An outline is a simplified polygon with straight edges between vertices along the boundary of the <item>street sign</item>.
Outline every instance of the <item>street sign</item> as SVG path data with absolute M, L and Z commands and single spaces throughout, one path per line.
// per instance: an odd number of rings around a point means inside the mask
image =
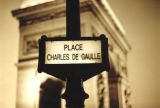
M 107 70 L 109 69 L 108 56 L 108 41 L 106 37 L 105 36 L 95 37 L 82 37 L 77 39 L 73 39 L 63 38 L 62 37 L 58 38 L 47 38 L 46 36 L 42 36 L 40 40 L 39 41 L 39 60 L 38 71 L 41 72 L 45 72 L 49 74 L 59 78 L 63 80 L 65 80 L 69 72 L 74 70 L 75 71 L 77 76 L 81 77 L 84 81 L 95 75 L 102 72 L 102 71 Z
M 47 38 L 46 36 L 42 36 L 40 40 L 39 41 L 39 51 L 38 68 L 38 72 L 44 72 L 51 75 L 66 81 L 66 89 L 64 93 L 63 95 L 62 93 L 62 98 L 66 100 L 66 108 L 84 108 L 84 102 L 89 96 L 84 91 L 83 85 L 83 81 L 84 81 L 100 73 L 105 70 L 107 71 L 109 70 L 108 49 L 108 39 L 104 36 L 106 35 L 102 35 L 99 37 L 81 37 L 80 22 L 80 15 L 79 0 L 66 0 L 66 29 L 67 27 L 66 34 L 66 38 Z

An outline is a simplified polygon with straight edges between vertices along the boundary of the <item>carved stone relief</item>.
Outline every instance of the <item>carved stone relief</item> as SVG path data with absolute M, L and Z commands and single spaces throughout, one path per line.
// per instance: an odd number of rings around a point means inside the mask
M 28 54 L 37 53 L 38 49 L 38 41 L 43 34 L 47 35 L 49 37 L 53 37 L 51 36 L 58 37 L 64 37 L 64 35 L 61 35 L 60 32 L 65 31 L 65 28 L 63 28 L 59 29 L 50 31 L 46 31 L 41 33 L 39 33 L 28 35 L 23 36 L 23 54 L 24 56 Z M 55 35 L 55 31 L 60 33 L 58 34 L 60 35 Z
M 99 108 L 104 108 L 104 103 L 105 93 L 104 95 L 105 91 L 104 93 L 105 90 L 104 79 L 102 74 L 101 74 L 96 77 L 98 78 L 97 81 L 98 94 L 99 104 Z

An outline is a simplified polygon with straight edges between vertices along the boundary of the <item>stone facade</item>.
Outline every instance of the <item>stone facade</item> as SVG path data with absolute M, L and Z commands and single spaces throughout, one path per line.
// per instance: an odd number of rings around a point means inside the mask
M 45 3 L 12 11 L 13 16 L 14 16 L 19 20 L 20 30 L 19 60 L 19 62 L 17 66 L 18 70 L 17 95 L 17 101 L 16 108 L 64 108 L 64 100 L 60 99 L 60 95 L 63 91 L 65 86 L 64 82 L 54 77 L 47 75 L 41 75 L 37 72 L 38 44 L 38 39 L 44 34 L 50 37 L 65 37 L 66 31 L 65 4 L 65 0 L 55 0 L 50 2 Z M 81 13 L 81 32 L 82 36 L 98 36 L 101 34 L 105 34 L 109 40 L 109 55 L 110 63 L 111 67 L 109 72 L 105 72 L 90 79 L 84 83 L 85 91 L 91 96 L 85 101 L 86 108 L 131 108 L 131 105 L 129 99 L 131 93 L 127 75 L 127 54 L 131 48 L 128 42 L 126 41 L 125 34 L 113 16 L 111 11 L 106 3 L 101 2 L 105 0 L 81 0 L 81 7 L 80 5 Z

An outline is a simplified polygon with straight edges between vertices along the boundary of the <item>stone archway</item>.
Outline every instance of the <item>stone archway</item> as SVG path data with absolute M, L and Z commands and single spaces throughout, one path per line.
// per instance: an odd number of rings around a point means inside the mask
M 47 80 L 40 85 L 40 95 L 39 104 L 39 108 L 61 108 L 61 98 L 60 98 L 62 90 L 64 86 L 62 82 L 63 81 L 55 80 L 54 80 L 50 78 L 47 79 Z

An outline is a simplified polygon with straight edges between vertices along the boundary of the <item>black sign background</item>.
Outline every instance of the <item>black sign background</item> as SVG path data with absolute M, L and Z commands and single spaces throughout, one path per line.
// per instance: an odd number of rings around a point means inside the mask
M 38 68 L 38 72 L 44 72 L 51 75 L 56 77 L 62 80 L 66 80 L 67 76 L 71 75 L 70 74 L 71 71 L 73 75 L 80 78 L 84 81 L 100 73 L 105 70 L 108 71 L 109 69 L 108 49 L 108 39 L 103 35 L 104 36 L 96 37 L 81 37 L 77 39 L 69 39 L 65 37 L 51 38 L 47 38 L 46 36 L 42 36 L 40 40 L 39 41 L 39 53 Z M 99 40 L 101 41 L 102 59 L 102 63 L 82 64 L 45 64 L 45 55 L 46 51 L 45 42 L 50 41 L 73 41 L 71 40 L 75 41 L 74 40 L 78 41 L 79 40 Z

